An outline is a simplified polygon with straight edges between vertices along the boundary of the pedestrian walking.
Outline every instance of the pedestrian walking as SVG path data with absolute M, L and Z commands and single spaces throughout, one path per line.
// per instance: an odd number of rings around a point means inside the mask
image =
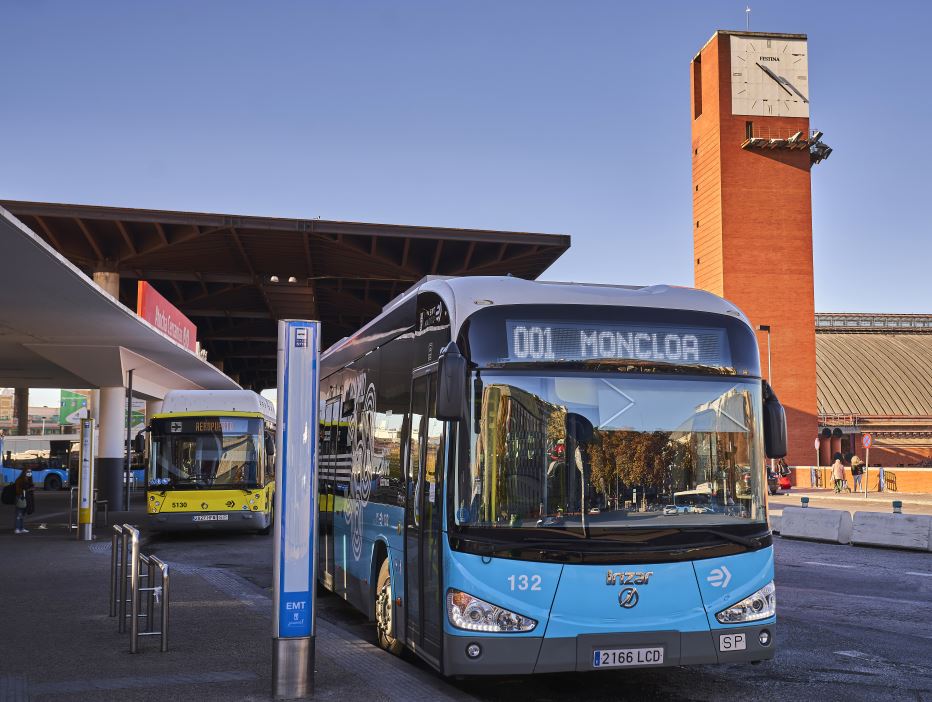
M 834 483 L 834 493 L 840 493 L 846 486 L 844 467 L 841 453 L 835 453 L 834 460 L 832 467 L 832 472 Z
M 859 493 L 862 489 L 862 482 L 864 470 L 864 465 L 860 458 L 856 455 L 851 458 L 851 471 L 854 482 L 854 491 Z
M 27 514 L 31 514 L 34 510 L 34 491 L 35 487 L 30 469 L 23 469 L 20 475 L 14 483 L 14 495 L 15 517 L 14 534 L 21 534 L 28 533 L 24 526 L 24 519 Z

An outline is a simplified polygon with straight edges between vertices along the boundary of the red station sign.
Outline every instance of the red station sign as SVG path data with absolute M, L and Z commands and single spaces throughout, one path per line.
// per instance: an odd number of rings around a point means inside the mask
M 197 327 L 183 314 L 148 283 L 144 281 L 139 281 L 137 292 L 137 314 L 154 326 L 178 344 L 195 353 Z

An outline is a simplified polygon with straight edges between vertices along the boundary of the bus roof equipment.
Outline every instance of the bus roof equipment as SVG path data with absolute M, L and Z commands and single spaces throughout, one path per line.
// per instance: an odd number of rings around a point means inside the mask
M 275 423 L 276 415 L 274 404 L 266 398 L 254 392 L 245 390 L 175 390 L 167 393 L 163 401 L 161 410 L 156 416 L 183 413 L 218 413 L 231 412 L 260 414 L 271 422 Z

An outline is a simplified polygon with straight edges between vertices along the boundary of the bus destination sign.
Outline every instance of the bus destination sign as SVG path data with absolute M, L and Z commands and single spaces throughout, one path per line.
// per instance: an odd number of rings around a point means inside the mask
M 721 329 L 651 324 L 618 324 L 507 320 L 508 361 L 622 360 L 657 362 L 675 364 L 697 364 L 724 367 L 730 366 L 730 355 L 726 346 L 725 330 Z
M 229 435 L 252 433 L 258 433 L 258 421 L 249 418 L 231 417 L 199 417 L 170 421 L 169 433 L 182 433 L 186 434 L 197 433 L 215 433 Z M 250 432 L 250 425 L 252 421 L 254 431 Z

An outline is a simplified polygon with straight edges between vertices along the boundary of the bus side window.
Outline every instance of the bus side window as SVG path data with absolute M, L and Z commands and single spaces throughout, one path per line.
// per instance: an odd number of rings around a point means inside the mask
M 264 482 L 275 478 L 275 438 L 271 431 L 264 431 L 264 438 L 265 458 L 264 475 L 260 477 Z

